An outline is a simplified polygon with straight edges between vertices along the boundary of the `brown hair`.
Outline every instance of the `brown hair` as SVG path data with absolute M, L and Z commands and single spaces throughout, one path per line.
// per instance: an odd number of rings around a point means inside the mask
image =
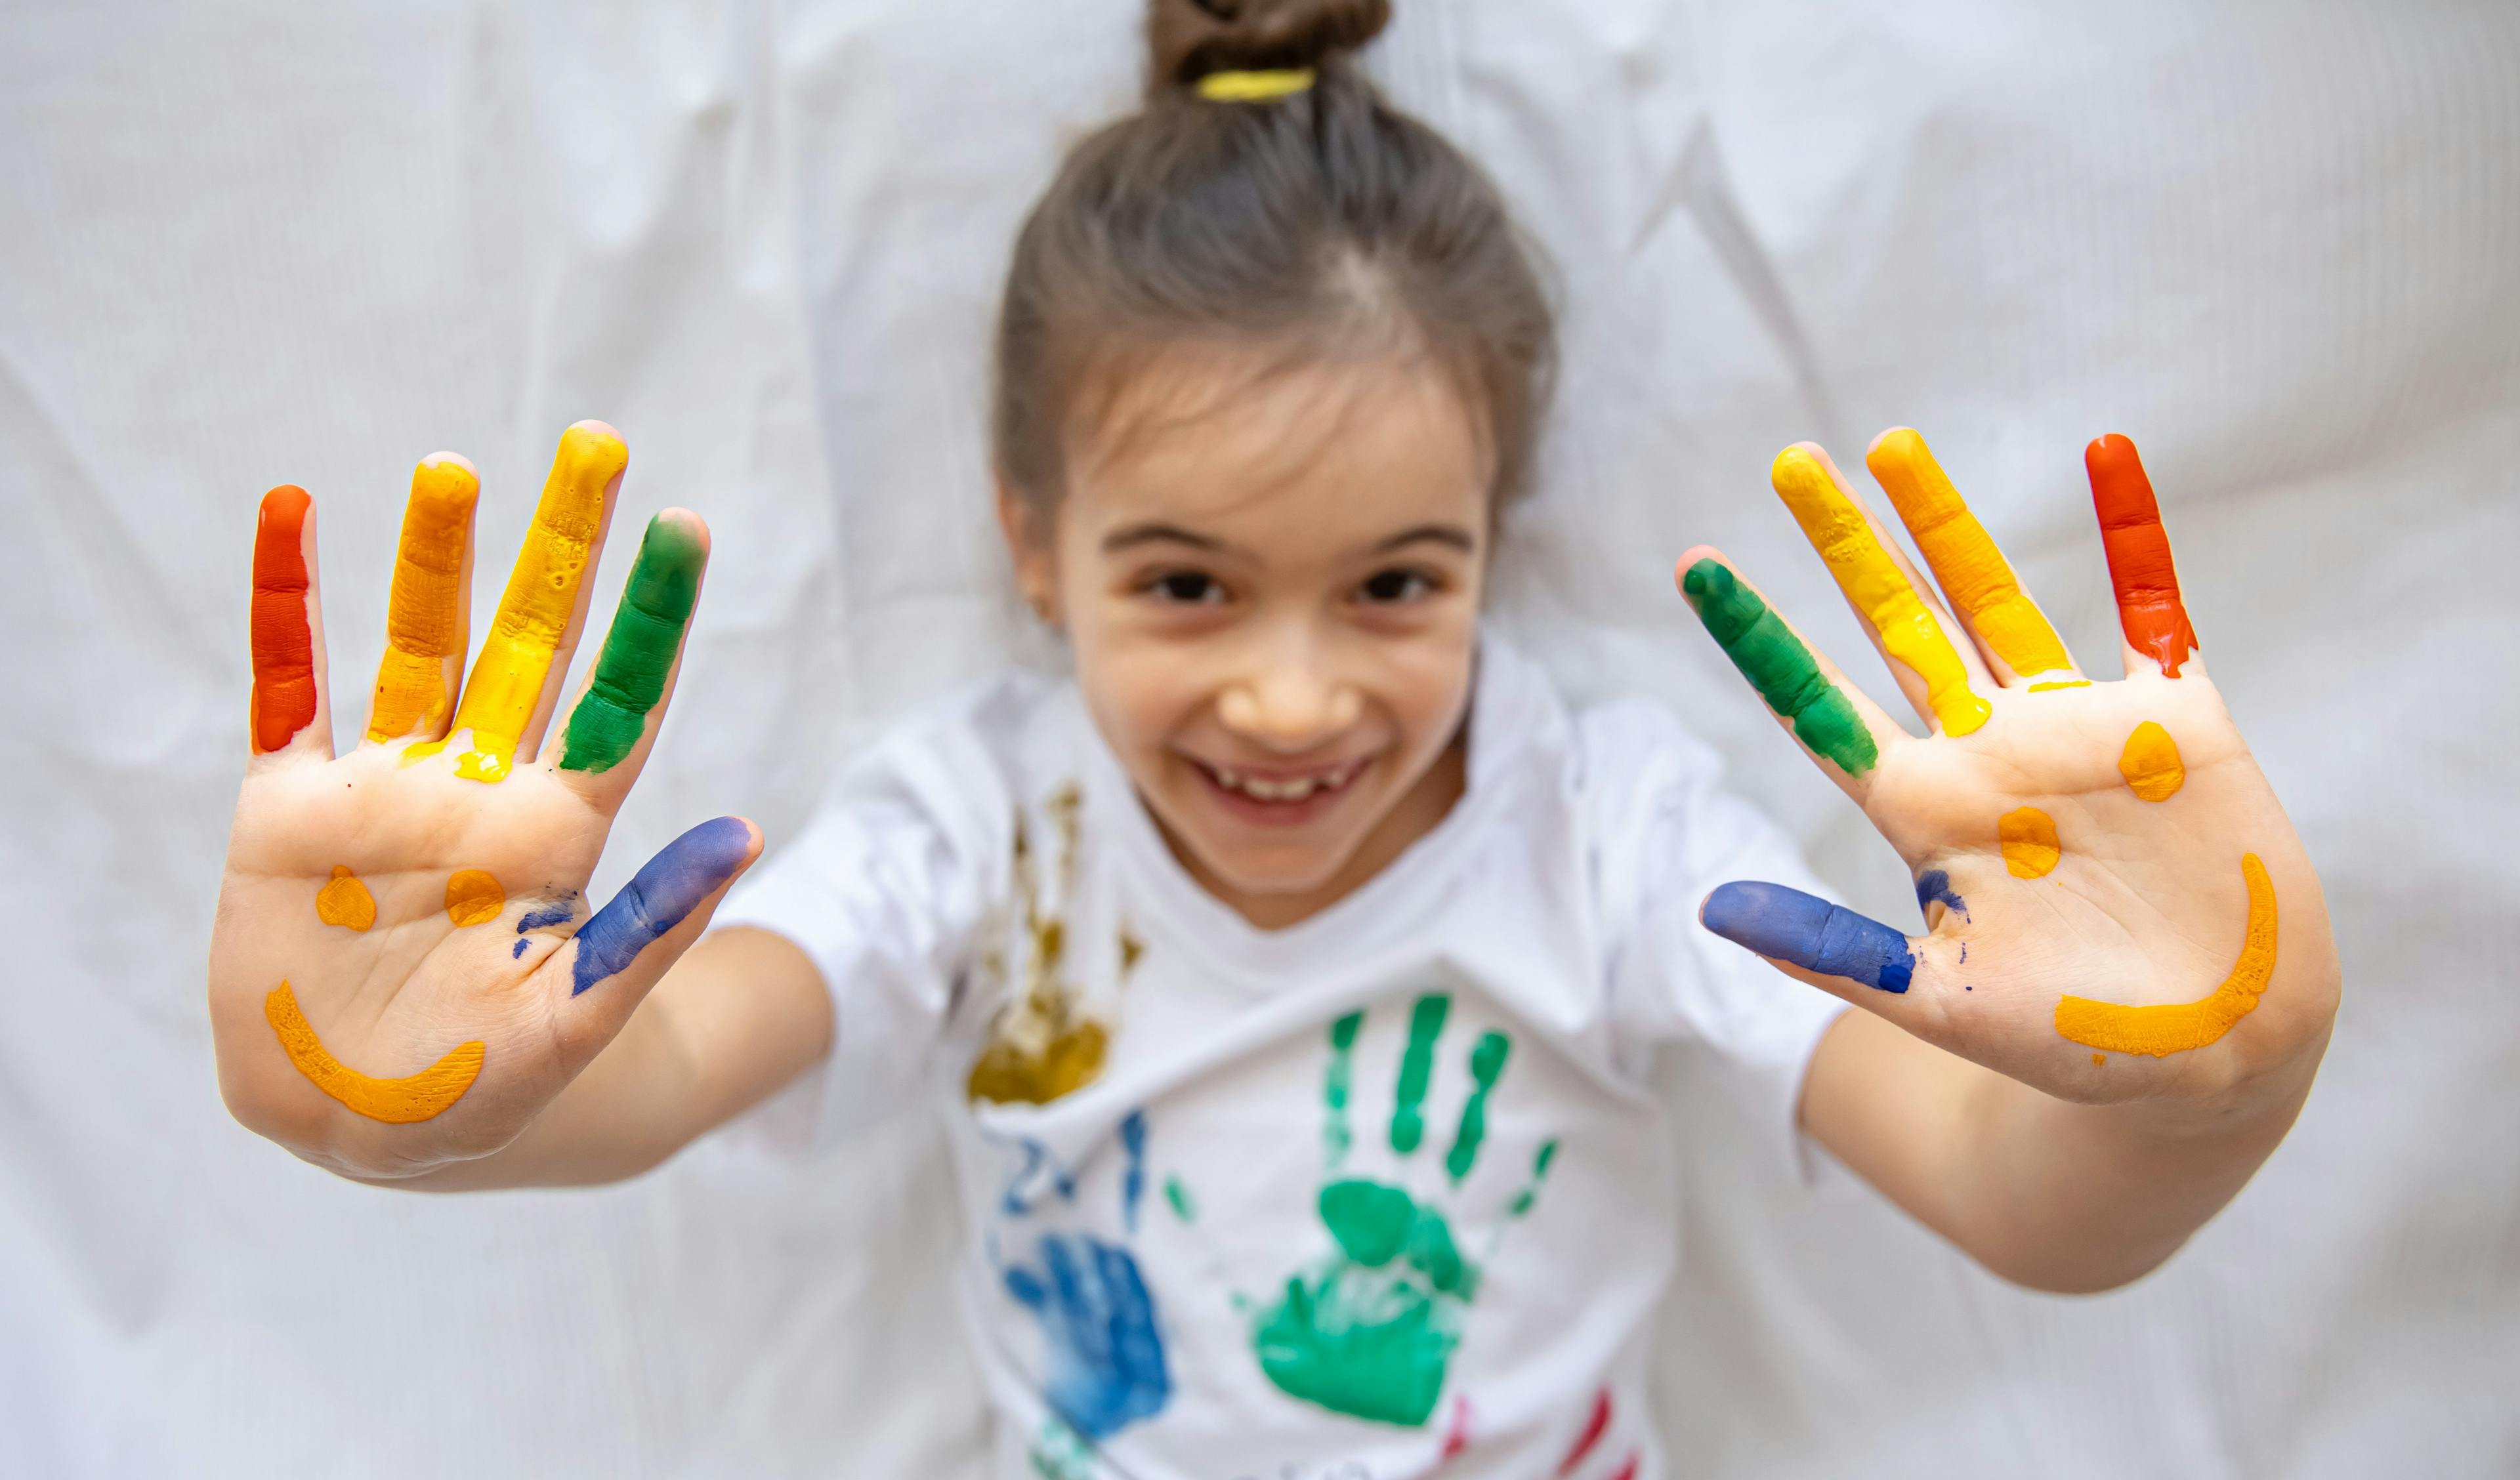
M 1150 59 L 1146 106 L 1078 142 L 1019 231 L 996 329 L 992 432 L 997 471 L 1035 514 L 1048 513 L 1063 493 L 1067 435 L 1108 407 L 1132 370 L 1163 350 L 1197 343 L 1256 343 L 1274 352 L 1269 369 L 1364 352 L 1425 354 L 1451 375 L 1475 414 L 1493 459 L 1492 515 L 1526 488 L 1554 366 L 1554 317 L 1525 243 L 1487 175 L 1431 128 L 1390 107 L 1345 55 L 1372 39 L 1389 20 L 1389 0 L 1151 0 L 1148 25 Z M 1210 102 L 1195 85 L 1214 71 L 1314 68 L 1311 85 L 1265 102 Z

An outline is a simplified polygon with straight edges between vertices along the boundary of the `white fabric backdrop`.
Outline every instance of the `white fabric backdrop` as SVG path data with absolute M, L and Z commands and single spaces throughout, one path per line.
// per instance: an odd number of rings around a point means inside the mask
M 338 1183 L 238 1129 L 216 1100 L 200 972 L 244 732 L 246 574 L 254 498 L 280 480 L 318 494 L 340 734 L 355 737 L 409 465 L 443 444 L 482 466 L 482 570 L 503 570 L 562 425 L 606 416 L 634 447 L 621 529 L 677 501 L 713 521 L 718 557 L 666 740 L 616 833 L 599 890 L 697 818 L 747 810 L 778 843 L 850 741 L 939 686 L 1028 650 L 984 516 L 981 359 L 1005 245 L 1065 139 L 1131 101 L 1139 63 L 1133 0 L 959 7 L 919 0 L 643 7 L 38 3 L 0 15 L 0 618 L 10 635 L 0 785 L 20 935 L 0 984 L 0 1470 L 32 1475 L 958 1475 L 977 1463 L 976 1408 L 935 1266 L 949 1206 L 930 1132 L 910 1122 L 808 1166 L 724 1140 L 620 1189 L 432 1199 Z M 2350 978 L 2334 1051 L 2298 1132 L 2237 1203 L 2156 1278 L 2096 1300 L 2043 1299 L 1998 1284 L 1843 1178 L 1817 1194 L 1767 1183 L 1708 1076 L 1674 1075 L 1673 1104 L 1698 1131 L 1685 1274 L 1666 1316 L 1665 1423 L 1691 1472 L 1730 1475 L 2490 1475 L 2520 1471 L 2520 972 L 2513 964 L 2520 399 L 2520 12 L 2497 3 L 2007 6 L 1407 0 L 1372 63 L 1394 92 L 1491 164 L 1560 264 L 1570 367 L 1545 491 L 1516 523 L 1502 610 L 1581 690 L 1646 687 L 1687 705 L 1841 888 L 1886 919 L 1909 909 L 1898 865 L 1775 734 L 1668 589 L 1669 557 L 1701 537 L 1723 543 L 1841 656 L 1865 645 L 1763 482 L 1775 448 L 1816 434 L 1847 458 L 1892 422 L 1919 425 L 2081 651 L 2109 652 L 2112 616 L 2077 453 L 2099 430 L 2135 435 L 2157 480 L 2215 672 L 2321 866 Z

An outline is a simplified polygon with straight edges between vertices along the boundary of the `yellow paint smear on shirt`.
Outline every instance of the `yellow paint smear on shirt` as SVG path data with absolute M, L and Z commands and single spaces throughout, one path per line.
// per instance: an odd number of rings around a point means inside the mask
M 504 909 L 506 897 L 503 887 L 491 874 L 480 870 L 463 870 L 450 875 L 445 891 L 445 911 L 456 926 L 465 927 L 480 924 L 496 919 Z
M 492 784 L 507 777 L 522 734 L 532 721 L 558 647 L 566 634 L 604 513 L 607 489 L 627 466 L 627 448 L 617 438 L 581 426 L 571 426 L 563 435 L 532 523 L 465 691 L 453 728 L 472 731 L 471 748 L 457 760 L 457 776 Z
M 1097 1080 L 1106 1060 L 1109 1031 L 1081 1009 L 1077 989 L 1063 978 L 1065 924 L 1056 914 L 1042 909 L 1040 873 L 1023 815 L 1019 811 L 1013 822 L 1012 893 L 1021 901 L 1023 934 L 1028 937 L 1023 996 L 1002 1008 L 992 1022 L 989 1040 L 969 1069 L 966 1092 L 972 1100 L 1047 1104 Z M 1055 875 L 1058 892 L 1055 905 L 1073 898 L 1082 794 L 1072 784 L 1060 786 L 1044 802 L 1044 810 L 1060 836 Z M 1128 954 L 1128 936 L 1123 935 L 1123 956 Z
M 330 881 L 319 888 L 315 903 L 316 914 L 322 922 L 363 932 L 374 925 L 377 910 L 373 896 L 347 866 L 337 866 L 332 870 Z
M 477 1041 L 459 1045 L 427 1069 L 406 1078 L 382 1079 L 362 1074 L 340 1063 L 325 1048 L 300 1009 L 287 980 L 266 996 L 266 1016 L 292 1064 L 322 1091 L 358 1114 L 386 1123 L 408 1124 L 435 1117 L 463 1096 L 476 1077 L 484 1059 L 485 1044 Z
M 401 532 L 395 572 L 391 582 L 384 655 L 380 663 L 368 739 L 382 743 L 420 731 L 433 734 L 445 718 L 450 699 L 446 660 L 462 656 L 466 636 L 460 589 L 471 520 L 478 491 L 477 479 L 462 464 L 442 462 L 416 467 Z
M 2016 877 L 2031 878 L 2043 877 L 2053 870 L 2062 856 L 2058 835 L 2051 817 L 2035 807 L 2023 807 L 2003 815 L 1999 822 L 2000 847 L 2008 872 Z
M 2020 677 L 2072 668 L 2057 633 L 2022 590 L 2000 549 L 1957 492 L 1919 434 L 1907 427 L 1885 433 L 1867 454 L 1867 465 L 1886 492 L 1948 596 L 1989 648 Z
M 2256 854 L 2244 854 L 2241 863 L 2249 903 L 2242 947 L 2231 972 L 2210 996 L 2191 1003 L 2134 1007 L 2069 996 L 2060 999 L 2053 1017 L 2057 1031 L 2070 1041 L 2098 1050 L 2160 1056 L 2212 1044 L 2257 1006 L 2276 964 L 2277 903 L 2271 879 Z
M 1928 704 L 1946 735 L 1964 736 L 1979 729 L 1992 713 L 1988 702 L 1970 690 L 1962 660 L 1901 569 L 1879 543 L 1860 508 L 1839 488 L 1825 464 L 1798 445 L 1781 452 L 1772 466 L 1772 483 L 1832 573 L 1842 591 L 1878 633 L 1888 653 L 1914 672 L 1926 686 Z
M 2135 728 L 2123 749 L 2117 766 L 2131 790 L 2147 802 L 2163 802 L 2182 788 L 2184 779 L 2184 766 L 2174 740 L 2158 722 L 2146 721 Z

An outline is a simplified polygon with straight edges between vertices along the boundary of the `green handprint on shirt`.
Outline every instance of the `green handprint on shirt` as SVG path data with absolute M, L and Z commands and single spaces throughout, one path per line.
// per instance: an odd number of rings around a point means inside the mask
M 1289 1395 L 1352 1416 L 1409 1426 L 1423 1425 L 1437 1408 L 1464 1311 L 1477 1294 L 1481 1271 L 1463 1255 L 1446 1214 L 1398 1186 L 1339 1174 L 1352 1144 L 1347 1112 L 1354 1046 L 1366 1015 L 1361 1009 L 1331 1023 L 1325 1086 L 1327 1182 L 1318 1194 L 1317 1209 L 1336 1251 L 1287 1280 L 1282 1296 L 1259 1315 L 1252 1341 L 1269 1380 Z M 1409 1165 L 1425 1139 L 1424 1105 L 1451 1003 L 1449 994 L 1429 993 L 1414 1003 L 1388 1134 L 1391 1151 Z M 1506 1033 L 1483 1032 L 1466 1058 L 1471 1086 L 1443 1164 L 1451 1188 L 1458 1188 L 1476 1163 L 1485 1138 L 1487 1101 L 1502 1076 L 1512 1047 Z M 1537 1152 L 1531 1184 L 1511 1202 L 1508 1218 L 1528 1212 L 1557 1145 L 1551 1140 Z

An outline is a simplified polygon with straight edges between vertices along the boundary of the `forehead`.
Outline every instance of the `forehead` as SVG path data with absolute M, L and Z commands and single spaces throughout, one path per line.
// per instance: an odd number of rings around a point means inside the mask
M 1423 355 L 1393 355 L 1275 365 L 1248 351 L 1184 347 L 1166 351 L 1135 369 L 1070 441 L 1068 515 L 1096 528 L 1154 518 L 1226 534 L 1266 531 L 1275 542 L 1323 543 L 1439 519 L 1483 529 L 1493 464 L 1479 419 L 1442 366 Z

